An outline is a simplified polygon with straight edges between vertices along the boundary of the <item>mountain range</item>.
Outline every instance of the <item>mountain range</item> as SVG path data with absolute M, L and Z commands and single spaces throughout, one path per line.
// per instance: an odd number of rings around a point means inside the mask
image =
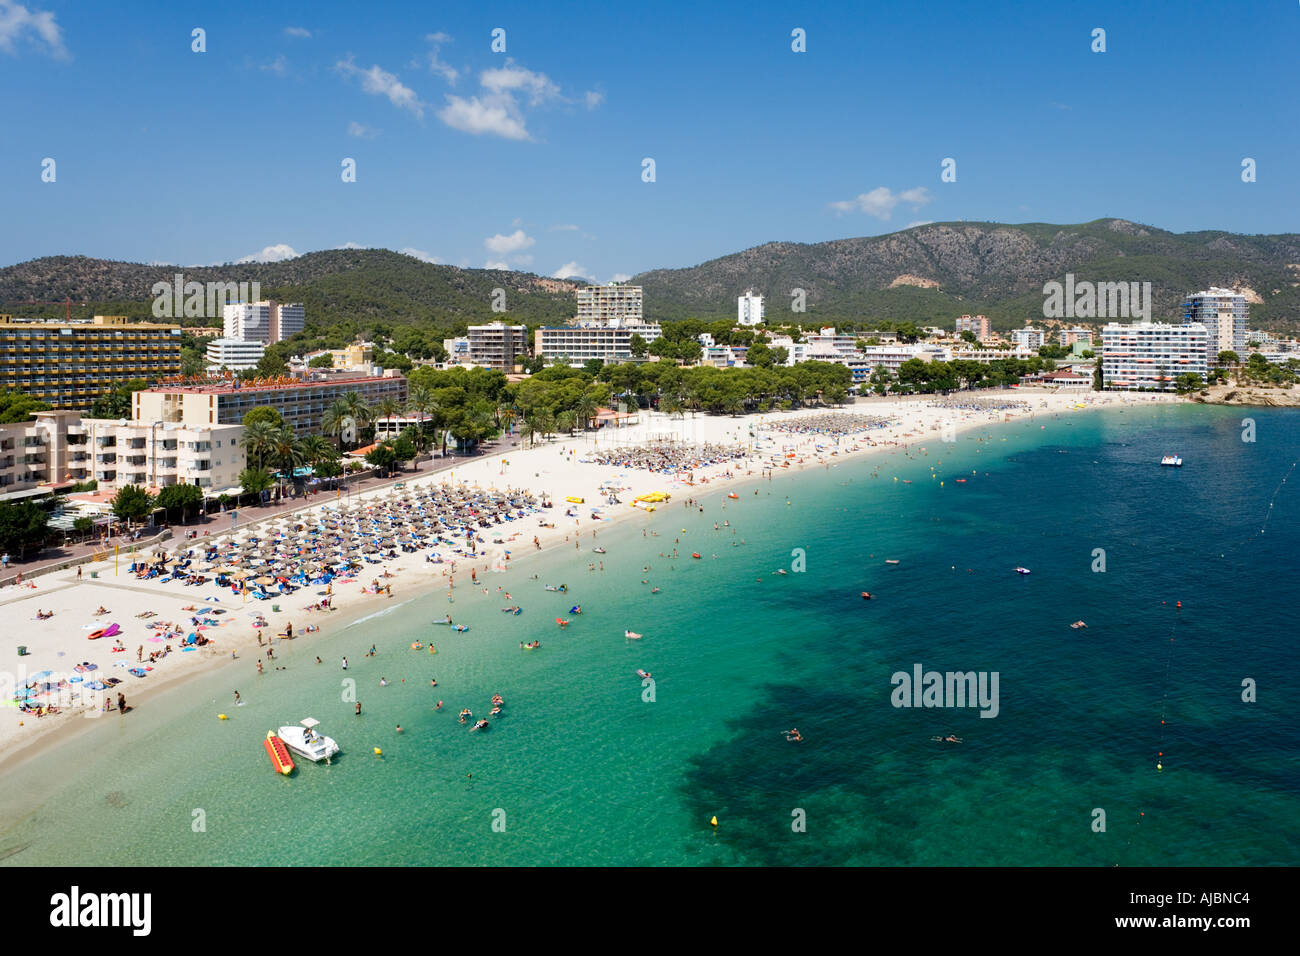
M 886 235 L 811 243 L 772 242 L 689 267 L 646 271 L 629 280 L 644 287 L 647 319 L 735 319 L 737 296 L 750 288 L 765 296 L 768 321 L 837 322 L 887 319 L 950 326 L 953 318 L 964 313 L 988 314 L 996 328 L 1006 329 L 1043 316 L 1043 284 L 1073 274 L 1078 282 L 1152 282 L 1153 319 L 1175 318 L 1185 294 L 1212 286 L 1232 287 L 1248 297 L 1252 326 L 1294 331 L 1300 327 L 1300 234 L 1252 236 L 1216 231 L 1177 234 L 1120 219 L 1104 219 L 1077 225 L 953 222 L 924 224 Z M 547 278 L 523 272 L 471 269 L 430 263 L 385 249 L 343 249 L 310 253 L 277 263 L 182 267 L 65 256 L 40 258 L 0 269 L 0 311 L 26 316 L 62 317 L 60 302 L 71 297 L 74 318 L 97 313 L 151 317 L 152 285 L 183 273 L 187 281 L 260 282 L 263 297 L 306 304 L 309 332 L 341 323 L 358 328 L 412 324 L 452 333 L 471 323 L 502 319 L 531 325 L 563 323 L 573 317 L 579 280 Z M 493 312 L 493 289 L 505 289 L 507 312 Z M 796 289 L 804 290 L 806 313 L 789 311 Z

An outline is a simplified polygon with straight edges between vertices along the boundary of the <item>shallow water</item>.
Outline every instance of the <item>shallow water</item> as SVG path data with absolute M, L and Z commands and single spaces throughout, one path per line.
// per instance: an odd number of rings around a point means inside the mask
M 1282 484 L 1300 451 L 1300 412 L 1175 406 L 1095 412 L 1009 424 L 926 446 L 794 475 L 706 492 L 704 514 L 673 504 L 598 533 L 606 555 L 560 548 L 483 577 L 490 596 L 459 585 L 452 605 L 438 588 L 332 634 L 298 640 L 278 651 L 286 671 L 254 675 L 252 659 L 225 666 L 7 772 L 0 809 L 0 855 L 6 864 L 514 864 L 737 865 L 826 864 L 1193 865 L 1294 864 L 1300 860 L 1300 759 L 1287 744 L 1297 683 L 1290 613 L 1300 589 L 1292 569 L 1300 530 L 1300 478 Z M 999 672 L 999 711 L 892 707 L 892 673 L 924 669 Z M 267 730 L 311 715 L 344 751 L 330 766 L 302 765 L 287 779 L 273 773 L 261 744 Z M 464 706 L 485 717 L 495 691 L 507 704 L 488 732 L 471 734 L 455 715 Z M 364 715 L 356 717 L 342 681 L 355 680 Z M 563 632 L 554 620 L 576 602 L 584 609 Z M 469 634 L 429 625 L 450 611 Z M 501 584 L 525 612 L 501 614 Z M 1255 419 L 1258 441 L 1241 442 L 1241 418 Z M 1245 678 L 1258 681 L 1258 703 L 1241 702 Z M 1182 454 L 1182 470 L 1157 466 L 1167 452 Z M 408 649 L 416 638 L 435 643 L 438 654 Z M 635 673 L 653 672 L 653 703 Z M 1092 832 L 1096 809 L 1106 812 L 1106 832 Z M 1106 572 L 1093 571 L 1096 548 L 1105 549 Z M 794 725 L 805 740 L 793 745 L 780 732 Z M 544 592 L 542 584 L 565 582 L 569 594 Z M 962 745 L 932 742 L 954 732 Z

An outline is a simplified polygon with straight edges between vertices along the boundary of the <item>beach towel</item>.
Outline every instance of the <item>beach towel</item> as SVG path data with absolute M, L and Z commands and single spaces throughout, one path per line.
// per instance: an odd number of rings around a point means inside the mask
M 139 668 L 131 668 L 129 671 L 132 675 L 141 678 L 145 677 L 146 675 L 144 670 Z

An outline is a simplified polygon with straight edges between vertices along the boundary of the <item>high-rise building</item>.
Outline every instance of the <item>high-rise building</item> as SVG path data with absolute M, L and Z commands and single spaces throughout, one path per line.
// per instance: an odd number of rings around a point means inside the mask
M 1209 339 L 1206 327 L 1199 323 L 1178 325 L 1152 322 L 1136 322 L 1131 324 L 1110 323 L 1102 328 L 1102 365 L 1103 387 L 1109 389 L 1149 389 L 1165 391 L 1173 390 L 1178 376 L 1190 372 L 1204 377 L 1207 373 L 1207 350 Z
M 1063 347 L 1069 348 L 1079 342 L 1089 346 L 1092 342 L 1093 334 L 1091 330 L 1080 327 L 1062 329 L 1058 331 L 1058 342 Z
M 62 409 L 86 408 L 125 381 L 134 378 L 153 380 L 180 374 L 181 367 L 180 326 L 133 322 L 124 316 L 95 316 L 91 322 L 18 322 L 9 315 L 0 315 L 0 389 L 18 391 Z
M 576 291 L 577 307 L 576 322 L 606 322 L 613 320 L 640 322 L 643 318 L 643 302 L 642 287 L 611 283 L 603 286 L 590 286 Z
M 764 322 L 764 311 L 763 296 L 754 295 L 751 288 L 743 295 L 738 298 L 738 325 L 743 326 L 754 326 Z
M 259 302 L 226 304 L 223 308 L 224 328 L 224 338 L 270 344 L 285 340 L 303 329 L 305 318 L 305 307 L 299 303 L 285 304 L 264 300 Z
M 1246 351 L 1248 311 L 1245 296 L 1228 289 L 1212 287 L 1207 290 L 1190 294 L 1183 306 L 1183 319 L 1186 326 L 1197 322 L 1206 328 L 1208 336 L 1207 347 L 1212 358 L 1217 360 L 1218 352 L 1233 350 L 1244 360 Z
M 508 326 L 500 321 L 484 325 L 472 325 L 467 328 L 469 363 L 509 372 L 527 356 L 527 327 L 523 325 Z
M 283 341 L 302 331 L 305 323 L 305 307 L 300 303 L 281 303 L 271 302 L 271 326 L 272 342 L 278 342 Z
M 955 334 L 959 337 L 963 331 L 973 332 L 978 342 L 984 342 L 992 337 L 992 333 L 990 320 L 984 315 L 964 315 L 956 319 Z

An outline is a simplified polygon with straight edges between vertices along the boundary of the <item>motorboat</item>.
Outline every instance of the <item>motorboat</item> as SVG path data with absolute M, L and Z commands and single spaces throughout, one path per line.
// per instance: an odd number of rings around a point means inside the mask
M 629 630 L 625 630 L 625 639 L 640 639 L 644 636 L 642 634 Z
M 644 669 L 638 668 L 635 675 L 642 679 L 648 679 L 652 677 L 652 674 Z
M 1078 629 L 1087 628 L 1087 624 L 1084 621 L 1081 620 L 1071 623 L 1070 627 L 1074 629 Z
M 1027 575 L 1031 573 L 1030 569 L 1022 567 L 1015 567 L 1015 572 L 1022 575 Z
M 278 735 L 292 752 L 315 762 L 327 761 L 341 751 L 334 739 L 317 732 L 315 728 L 319 727 L 319 721 L 309 717 L 301 721 L 299 725 L 279 727 Z
M 1162 457 L 1160 464 L 1163 466 L 1181 467 L 1183 463 L 1181 457 L 1173 455 L 1167 455 Z

